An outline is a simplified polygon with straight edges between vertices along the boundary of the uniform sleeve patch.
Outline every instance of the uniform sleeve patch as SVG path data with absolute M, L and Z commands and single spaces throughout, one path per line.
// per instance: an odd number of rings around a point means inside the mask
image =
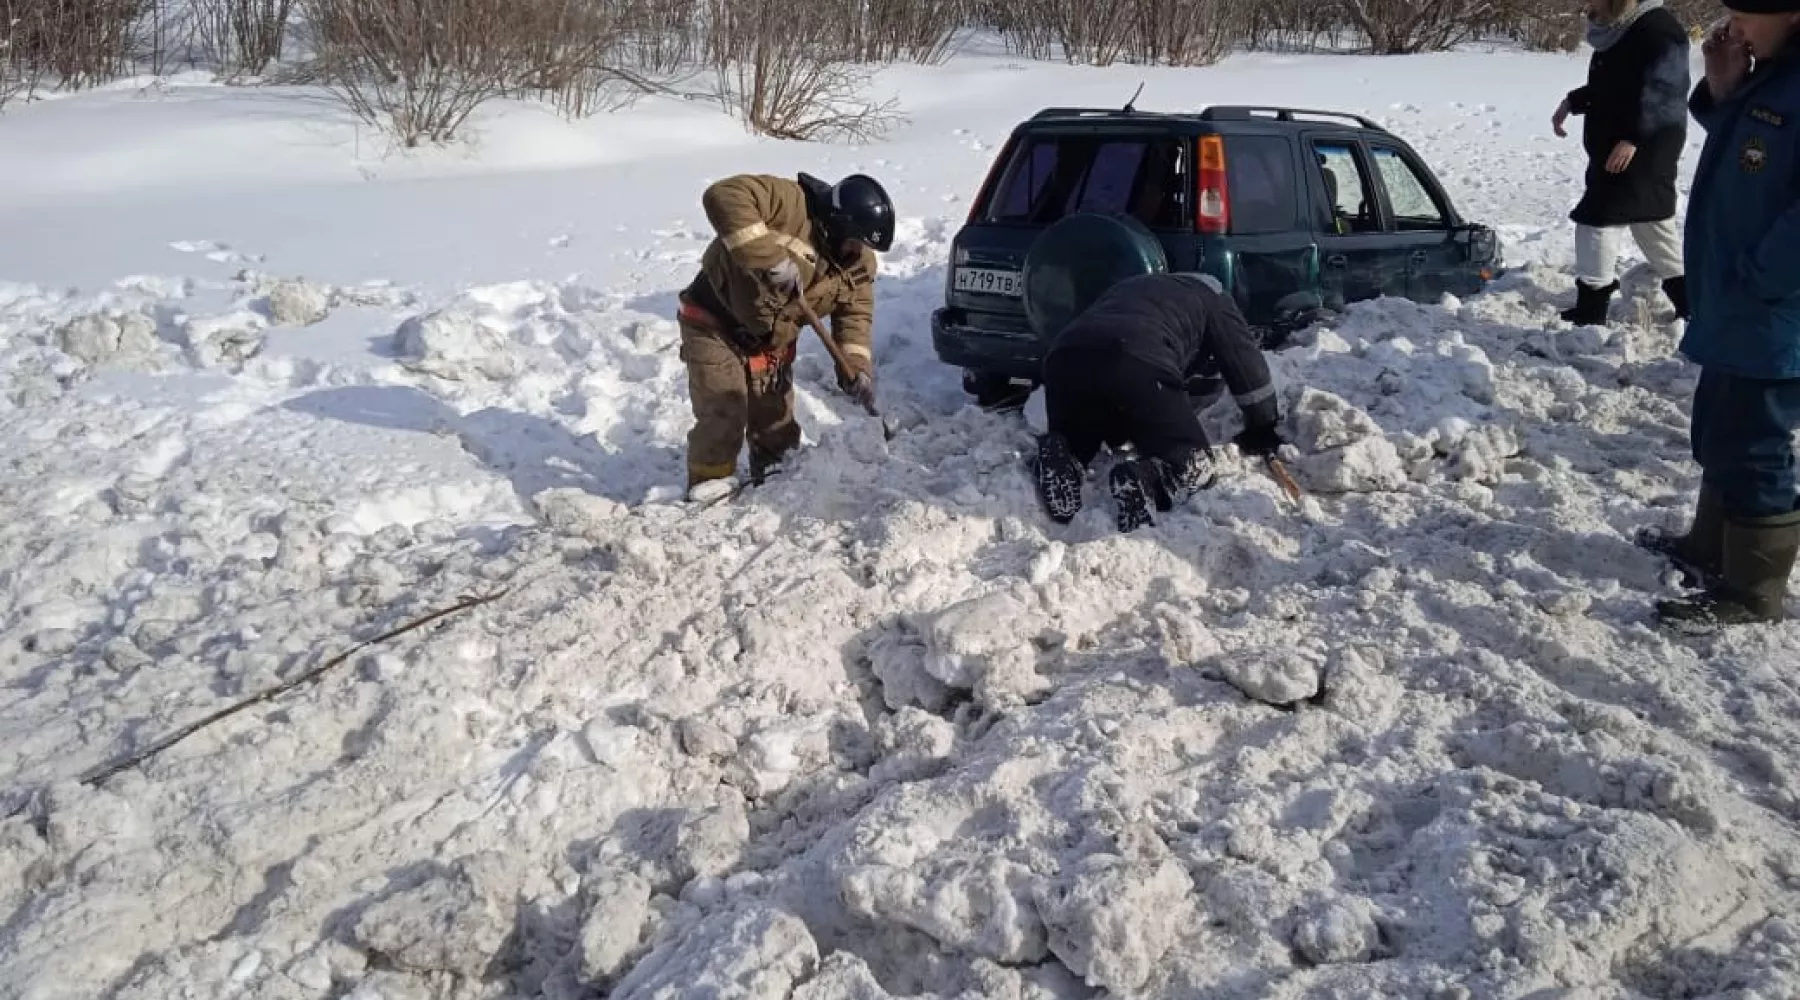
M 1749 117 L 1774 127 L 1782 127 L 1785 123 L 1785 117 L 1774 110 L 1765 106 L 1752 107 L 1748 112 Z

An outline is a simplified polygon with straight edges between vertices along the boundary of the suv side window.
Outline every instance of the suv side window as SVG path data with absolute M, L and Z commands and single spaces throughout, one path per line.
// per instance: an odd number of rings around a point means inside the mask
M 1289 139 L 1281 136 L 1244 135 L 1226 137 L 1226 178 L 1230 201 L 1230 229 L 1233 234 L 1257 234 L 1289 231 L 1295 227 L 1299 199 Z
M 1386 190 L 1397 230 L 1423 230 L 1446 229 L 1450 226 L 1446 214 L 1414 167 L 1396 148 L 1372 145 L 1371 153 Z
M 1089 212 L 1133 215 L 1152 228 L 1179 228 L 1184 219 L 1182 195 L 1187 166 L 1178 139 L 1145 136 L 1047 135 L 1030 136 L 1019 143 L 980 218 L 985 222 L 1048 225 L 1070 214 Z
M 1344 142 L 1323 141 L 1313 143 L 1316 167 L 1320 172 L 1328 199 L 1327 217 L 1321 219 L 1326 232 L 1343 235 L 1381 231 L 1381 222 L 1374 203 L 1369 194 L 1370 186 L 1352 145 Z

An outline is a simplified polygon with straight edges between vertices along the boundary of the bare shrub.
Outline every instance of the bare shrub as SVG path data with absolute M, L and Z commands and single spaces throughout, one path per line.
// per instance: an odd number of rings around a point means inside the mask
M 1134 61 L 1181 66 L 1209 65 L 1224 57 L 1246 37 L 1248 24 L 1244 5 L 1238 0 L 1135 0 L 1134 35 L 1128 48 Z
M 1410 54 L 1448 49 L 1473 37 L 1479 24 L 1492 22 L 1499 8 L 1498 0 L 1339 0 L 1345 17 L 1364 37 L 1373 51 L 1380 54 Z
M 865 141 L 879 136 L 900 119 L 892 100 L 879 104 L 866 99 L 867 73 L 838 56 L 841 39 L 833 38 L 823 10 L 808 9 L 785 0 L 712 0 L 712 17 L 720 97 L 728 108 L 754 132 L 776 138 L 801 140 L 834 139 Z
M 132 69 L 135 25 L 148 6 L 144 0 L 0 0 L 0 21 L 9 27 L 8 61 L 30 74 L 72 88 L 92 86 L 121 77 Z
M 842 53 L 858 61 L 884 63 L 906 60 L 928 64 L 940 63 L 947 55 L 951 41 L 964 22 L 967 6 L 960 0 L 840 0 L 834 21 L 846 27 Z
M 478 107 L 495 98 L 534 95 L 549 96 L 565 113 L 586 114 L 609 81 L 638 78 L 610 62 L 624 33 L 623 7 L 577 0 L 301 0 L 315 33 L 315 75 L 358 117 L 385 130 L 404 146 L 450 141 Z
M 1254 6 L 1247 16 L 1246 41 L 1252 49 L 1309 51 L 1322 48 L 1335 49 L 1344 45 L 1350 32 L 1347 21 L 1340 8 L 1315 0 L 1270 0 Z
M 207 61 L 228 78 L 261 75 L 270 64 L 279 60 L 295 0 L 195 0 L 192 9 L 195 44 Z

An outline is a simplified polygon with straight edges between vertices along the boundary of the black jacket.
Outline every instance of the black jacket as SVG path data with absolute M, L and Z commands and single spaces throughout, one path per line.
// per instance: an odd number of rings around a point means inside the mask
M 1151 274 L 1124 279 L 1111 287 L 1057 335 L 1048 353 L 1115 349 L 1160 370 L 1171 387 L 1182 388 L 1189 377 L 1218 372 L 1244 412 L 1246 427 L 1273 424 L 1280 415 L 1269 368 L 1256 339 L 1235 302 L 1221 292 L 1215 279 L 1199 274 Z
M 1687 98 L 1690 88 L 1690 43 L 1685 29 L 1674 15 L 1659 6 L 1642 12 L 1615 43 L 1591 57 L 1587 84 L 1568 94 L 1571 112 L 1583 116 L 1583 144 L 1589 158 L 1585 194 L 1569 216 L 1579 224 L 1601 227 L 1668 220 L 1676 214 L 1677 167 L 1687 136 Z M 1638 149 L 1630 166 L 1620 174 L 1607 173 L 1604 165 L 1619 141 L 1631 141 Z

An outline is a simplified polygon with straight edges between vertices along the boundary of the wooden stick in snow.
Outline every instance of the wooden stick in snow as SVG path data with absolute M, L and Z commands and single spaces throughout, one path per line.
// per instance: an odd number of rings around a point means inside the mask
M 385 642 L 453 614 L 492 602 L 507 593 L 506 588 L 486 596 L 468 597 L 451 606 L 435 611 L 352 647 L 316 667 L 310 669 L 292 679 L 189 724 L 157 741 L 145 749 L 123 759 L 89 772 L 80 779 L 82 784 L 96 787 L 118 773 L 135 766 L 166 750 L 203 729 L 254 705 L 271 700 L 297 687 L 315 680 L 364 649 Z

